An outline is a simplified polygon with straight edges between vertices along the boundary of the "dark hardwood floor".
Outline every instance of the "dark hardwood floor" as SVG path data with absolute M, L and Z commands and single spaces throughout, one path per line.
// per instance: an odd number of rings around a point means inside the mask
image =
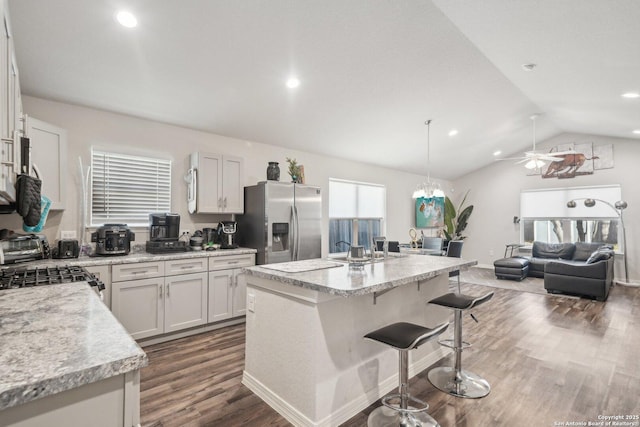
M 640 289 L 614 286 L 606 303 L 558 296 L 544 295 L 494 288 L 494 298 L 474 311 L 480 323 L 476 324 L 468 315 L 464 317 L 463 334 L 475 345 L 463 353 L 463 367 L 485 377 L 493 387 L 491 393 L 483 399 L 469 400 L 451 397 L 435 389 L 427 379 L 427 369 L 410 380 L 410 391 L 417 397 L 430 403 L 429 413 L 443 426 L 554 426 L 569 422 L 597 422 L 600 416 L 639 416 L 640 410 Z M 244 355 L 244 324 L 145 348 L 151 363 L 141 371 L 141 416 L 143 427 L 196 426 L 290 426 L 290 424 L 241 384 Z M 347 427 L 365 426 L 368 414 L 375 408 L 375 403 L 342 425 Z M 463 283 L 463 292 L 478 295 L 490 288 Z M 433 366 L 451 365 L 453 358 L 449 357 Z

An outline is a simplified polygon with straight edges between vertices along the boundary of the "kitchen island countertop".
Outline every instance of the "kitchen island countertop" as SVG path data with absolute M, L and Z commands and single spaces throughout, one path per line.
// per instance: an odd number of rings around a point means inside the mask
M 0 411 L 38 399 L 115 376 L 137 370 L 147 365 L 148 359 L 144 352 L 109 311 L 92 288 L 85 282 L 77 282 L 18 289 L 0 290 Z
M 325 293 L 347 297 L 365 295 L 390 289 L 406 284 L 429 279 L 444 273 L 461 269 L 465 269 L 477 264 L 477 260 L 467 260 L 459 258 L 422 255 L 402 255 L 390 256 L 386 260 L 365 264 L 360 268 L 354 269 L 344 262 L 337 267 L 332 259 L 299 261 L 290 264 L 310 262 L 326 262 L 326 267 L 313 269 L 294 273 L 276 270 L 261 266 L 247 267 L 243 269 L 249 275 Z

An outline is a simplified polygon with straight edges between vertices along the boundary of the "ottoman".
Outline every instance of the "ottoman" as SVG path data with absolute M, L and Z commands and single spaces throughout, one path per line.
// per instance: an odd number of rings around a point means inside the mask
M 527 277 L 529 269 L 529 259 L 522 257 L 512 257 L 496 260 L 494 263 L 495 274 L 498 279 L 506 279 L 520 281 Z

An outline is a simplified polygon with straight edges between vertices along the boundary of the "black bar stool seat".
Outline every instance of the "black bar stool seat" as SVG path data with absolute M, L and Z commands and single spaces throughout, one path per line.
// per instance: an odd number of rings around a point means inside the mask
M 449 340 L 441 341 L 441 345 L 452 348 L 455 353 L 455 367 L 437 367 L 428 372 L 429 381 L 437 388 L 442 391 L 457 397 L 470 398 L 482 398 L 490 393 L 490 385 L 486 380 L 476 374 L 462 369 L 461 364 L 462 349 L 471 345 L 462 341 L 462 313 L 488 301 L 493 297 L 493 291 L 482 296 L 475 297 L 462 294 L 448 293 L 430 301 L 428 303 L 454 309 L 454 341 Z
M 427 414 L 428 404 L 411 396 L 408 391 L 408 351 L 417 348 L 425 342 L 439 335 L 447 329 L 449 323 L 444 323 L 434 328 L 430 328 L 406 322 L 398 322 L 366 334 L 364 338 L 370 339 L 387 345 L 399 350 L 399 386 L 398 393 L 384 397 L 381 401 L 383 405 L 374 410 L 368 418 L 368 427 L 392 426 L 413 427 L 436 427 L 440 425 L 431 417 Z M 419 406 L 408 406 L 410 402 Z

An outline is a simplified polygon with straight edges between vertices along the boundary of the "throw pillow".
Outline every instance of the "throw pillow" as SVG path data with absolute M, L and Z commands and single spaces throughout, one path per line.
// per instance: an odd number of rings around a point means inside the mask
M 576 261 L 586 261 L 590 257 L 593 252 L 601 247 L 603 243 L 591 242 L 593 243 L 579 242 L 575 242 L 575 251 L 572 259 Z
M 610 258 L 613 254 L 613 251 L 608 248 L 600 248 L 592 253 L 590 257 L 588 258 L 586 262 L 587 264 L 591 264 L 602 260 L 606 260 Z

